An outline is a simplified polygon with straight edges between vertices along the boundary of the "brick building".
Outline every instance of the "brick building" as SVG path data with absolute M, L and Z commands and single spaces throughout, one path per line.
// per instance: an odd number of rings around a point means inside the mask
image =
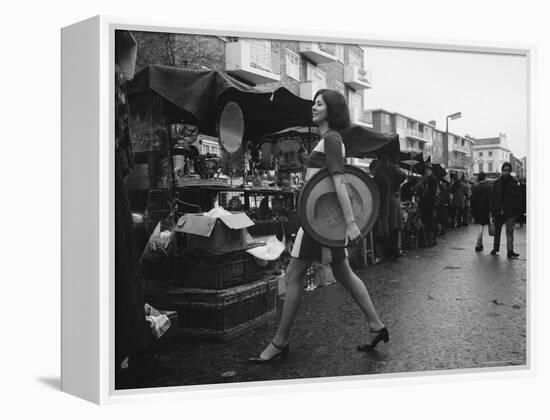
M 430 155 L 432 163 L 440 163 L 453 172 L 464 172 L 467 176 L 471 175 L 471 165 L 473 157 L 472 145 L 474 140 L 467 136 L 462 136 L 452 133 L 448 133 L 448 147 L 444 148 L 446 136 L 445 131 L 437 130 L 435 121 L 424 122 L 396 112 L 392 112 L 384 109 L 374 109 L 366 111 L 366 119 L 371 121 L 374 129 L 384 132 L 394 132 L 399 134 L 401 152 L 410 153 L 414 156 L 422 153 L 426 160 Z
M 372 87 L 371 71 L 365 69 L 363 49 L 359 45 L 309 42 L 286 40 L 253 39 L 249 38 L 144 32 L 133 32 L 138 45 L 137 71 L 148 65 L 164 65 L 191 69 L 214 70 L 228 73 L 233 77 L 262 91 L 271 92 L 280 87 L 284 87 L 297 96 L 311 100 L 319 89 L 326 88 L 340 91 L 348 101 L 352 122 L 358 124 L 366 124 L 363 118 L 363 92 Z M 212 153 L 221 154 L 221 150 L 215 139 L 208 141 L 201 141 L 201 153 Z M 366 166 L 368 161 L 352 158 L 347 163 L 359 166 Z
M 370 116 L 372 123 L 374 129 L 384 132 L 394 132 L 399 135 L 400 147 L 401 151 L 415 155 L 423 153 L 425 157 L 432 155 L 432 151 L 434 144 L 434 133 L 435 127 L 429 123 L 424 123 L 399 113 L 389 111 L 382 109 L 375 109 L 367 111 Z
M 465 173 L 467 178 L 473 176 L 473 166 L 474 158 L 473 149 L 474 139 L 468 136 L 462 136 L 448 132 L 448 154 L 447 167 L 452 172 L 458 172 Z M 445 138 L 445 132 L 440 131 L 441 135 Z
M 282 86 L 297 95 L 311 100 L 317 90 L 323 88 L 335 89 L 343 93 L 348 101 L 353 122 L 363 125 L 363 91 L 372 87 L 371 74 L 364 66 L 364 53 L 359 45 L 245 38 L 145 32 L 133 32 L 138 44 L 137 71 L 150 64 L 164 65 L 194 69 L 208 69 L 226 72 L 237 79 L 263 91 L 272 91 Z

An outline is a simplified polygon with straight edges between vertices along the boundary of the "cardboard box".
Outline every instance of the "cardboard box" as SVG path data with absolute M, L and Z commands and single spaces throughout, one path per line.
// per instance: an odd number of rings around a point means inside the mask
M 193 249 L 216 255 L 243 249 L 247 247 L 247 227 L 254 225 L 254 222 L 244 213 L 237 213 L 224 216 L 214 217 L 196 214 L 186 214 L 179 219 L 175 230 L 186 234 L 187 242 L 186 247 L 189 251 Z

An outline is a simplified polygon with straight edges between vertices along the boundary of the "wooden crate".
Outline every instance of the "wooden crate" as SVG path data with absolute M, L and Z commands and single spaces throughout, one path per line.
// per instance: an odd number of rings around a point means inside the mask
M 158 305 L 164 309 L 178 311 L 179 325 L 185 335 L 220 340 L 227 340 L 235 337 L 259 325 L 275 315 L 277 292 L 277 280 L 273 275 L 265 278 L 242 285 L 220 290 L 189 288 L 173 288 L 165 293 L 162 300 Z
M 205 289 L 213 289 L 217 290 L 229 288 L 256 280 L 263 275 L 263 269 L 255 262 L 254 258 L 244 250 L 235 251 L 220 255 L 211 255 L 199 252 L 187 252 L 182 255 L 181 259 L 178 263 L 178 269 L 177 282 L 185 287 Z

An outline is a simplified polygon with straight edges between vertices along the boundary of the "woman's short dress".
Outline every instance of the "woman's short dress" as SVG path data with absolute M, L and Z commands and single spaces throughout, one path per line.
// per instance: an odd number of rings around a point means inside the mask
M 345 149 L 342 138 L 337 131 L 330 130 L 321 138 L 319 142 L 309 155 L 307 161 L 306 181 L 321 169 L 326 168 L 331 176 L 337 173 L 344 174 L 344 163 Z M 348 254 L 346 248 L 331 248 L 325 247 L 315 240 L 301 228 L 298 231 L 292 250 L 291 256 L 299 259 L 308 260 L 315 260 L 323 264 L 333 263 L 341 261 L 347 258 Z

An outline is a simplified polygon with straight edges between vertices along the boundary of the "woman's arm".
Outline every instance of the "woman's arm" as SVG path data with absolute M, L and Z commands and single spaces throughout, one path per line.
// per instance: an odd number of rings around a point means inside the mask
M 342 212 L 346 226 L 346 234 L 347 244 L 353 245 L 358 243 L 361 238 L 361 233 L 355 221 L 355 217 L 353 213 L 351 203 L 347 189 L 345 175 L 340 173 L 335 173 L 332 177 L 334 183 L 335 189 Z

